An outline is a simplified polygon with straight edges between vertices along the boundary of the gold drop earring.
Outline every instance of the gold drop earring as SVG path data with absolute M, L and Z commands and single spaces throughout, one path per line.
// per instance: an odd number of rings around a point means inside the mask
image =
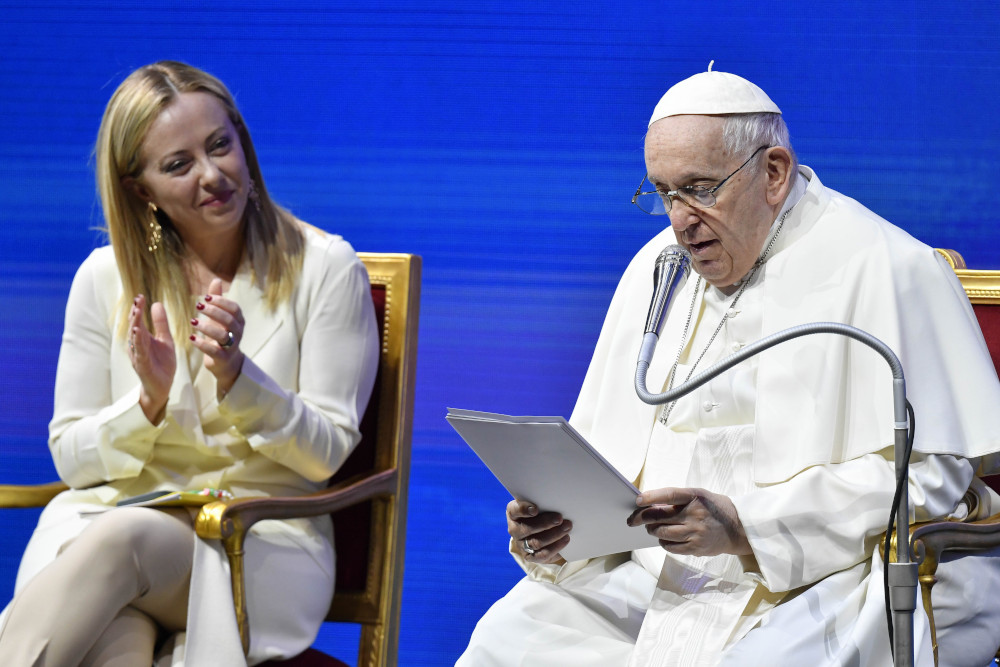
M 152 202 L 148 202 L 148 208 L 150 216 L 148 224 L 147 236 L 146 238 L 148 252 L 153 253 L 157 251 L 162 240 L 162 228 L 157 218 L 158 207 Z

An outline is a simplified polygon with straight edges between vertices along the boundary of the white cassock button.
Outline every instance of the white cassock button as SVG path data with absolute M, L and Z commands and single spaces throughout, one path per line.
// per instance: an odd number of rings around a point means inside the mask
M 731 344 L 731 348 L 733 352 L 737 352 L 741 349 L 743 345 L 739 342 L 735 342 Z
M 713 409 L 714 405 L 714 403 L 710 401 L 705 401 L 702 406 L 704 410 L 704 411 L 709 412 Z
M 727 318 L 732 318 L 736 317 L 739 313 L 740 311 L 734 308 L 728 308 L 727 313 L 726 312 Z

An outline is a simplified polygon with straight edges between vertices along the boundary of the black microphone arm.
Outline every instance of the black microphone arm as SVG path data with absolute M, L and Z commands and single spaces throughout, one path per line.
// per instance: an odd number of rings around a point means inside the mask
M 894 352 L 884 342 L 864 331 L 846 324 L 831 322 L 818 322 L 792 327 L 768 336 L 747 346 L 710 367 L 679 386 L 660 394 L 652 394 L 646 390 L 646 376 L 658 336 L 656 332 L 645 332 L 635 374 L 635 389 L 640 400 L 650 405 L 661 405 L 677 399 L 696 389 L 742 361 L 779 344 L 806 335 L 824 333 L 846 336 L 867 345 L 883 357 L 889 365 L 893 379 L 894 437 L 894 455 L 899 502 L 896 507 L 896 514 L 907 527 L 909 523 L 908 492 L 907 486 L 908 470 L 907 444 L 908 420 L 906 409 L 905 385 L 902 366 Z M 912 667 L 914 663 L 913 617 L 916 606 L 916 589 L 918 581 L 917 563 L 911 562 L 907 531 L 896 530 L 905 533 L 897 538 L 895 563 L 887 563 L 889 583 L 889 595 L 893 621 L 893 667 Z

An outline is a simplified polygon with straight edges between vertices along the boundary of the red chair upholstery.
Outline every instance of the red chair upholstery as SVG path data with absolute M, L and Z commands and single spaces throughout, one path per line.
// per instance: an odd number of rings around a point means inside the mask
M 278 661 L 272 660 L 265 663 L 262 663 L 263 667 L 349 667 L 347 664 L 318 650 L 311 648 L 293 658 L 286 661 Z
M 237 613 L 245 648 L 249 643 L 242 569 L 242 540 L 249 528 L 258 520 L 332 514 L 337 552 L 335 593 L 326 621 L 362 624 L 357 667 L 396 666 L 404 557 L 407 496 L 415 378 L 421 261 L 418 255 L 359 253 L 369 272 L 382 346 L 379 366 L 372 397 L 361 424 L 362 441 L 333 478 L 327 491 L 304 498 L 259 498 L 208 504 L 199 517 L 198 533 L 205 538 L 222 538 L 230 559 Z M 312 648 L 291 660 L 264 663 L 273 667 L 331 667 L 345 664 Z

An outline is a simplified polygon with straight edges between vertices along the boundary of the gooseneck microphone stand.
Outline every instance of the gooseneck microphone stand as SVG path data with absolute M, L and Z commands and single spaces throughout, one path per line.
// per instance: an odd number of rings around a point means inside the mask
M 650 394 L 646 388 L 646 376 L 658 336 L 655 332 L 645 332 L 635 374 L 635 388 L 639 398 L 647 404 L 660 405 L 677 399 L 706 383 L 740 362 L 781 343 L 806 335 L 823 333 L 843 335 L 865 344 L 881 355 L 889 365 L 893 379 L 894 433 L 894 452 L 898 500 L 896 508 L 897 524 L 901 521 L 905 528 L 909 522 L 907 478 L 908 474 L 907 440 L 908 428 L 904 380 L 902 366 L 897 357 L 887 345 L 867 332 L 845 324 L 829 322 L 819 322 L 796 326 L 768 336 L 747 346 L 719 362 L 675 388 L 660 394 Z M 896 563 L 890 563 L 887 555 L 890 605 L 892 612 L 894 667 L 914 667 L 913 629 L 913 616 L 916 605 L 917 564 L 911 561 L 909 547 L 908 530 L 897 528 Z

